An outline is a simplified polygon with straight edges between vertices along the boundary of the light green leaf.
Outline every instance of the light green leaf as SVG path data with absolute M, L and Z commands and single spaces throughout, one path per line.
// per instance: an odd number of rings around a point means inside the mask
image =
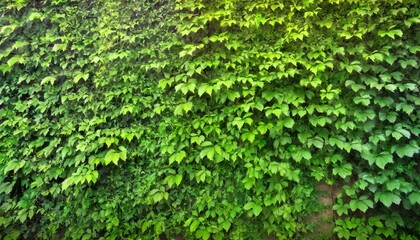
M 251 208 L 253 213 L 256 217 L 257 216 L 261 213 L 262 209 L 262 206 L 256 203 L 252 202 L 248 202 L 248 203 L 244 205 L 244 210 L 251 210 Z
M 24 63 L 24 59 L 23 57 L 19 55 L 16 55 L 14 56 L 7 61 L 7 65 L 11 67 L 17 63 L 21 63 L 22 64 Z
M 74 184 L 73 179 L 74 178 L 70 177 L 66 179 L 62 182 L 62 190 L 65 191 L 69 186 Z
M 13 170 L 14 174 L 15 173 L 21 168 L 25 165 L 26 162 L 23 160 L 19 161 L 15 160 L 11 160 L 13 161 L 8 162 L 5 168 L 4 169 L 4 174 L 7 174 L 8 172 Z
M 118 226 L 119 224 L 119 219 L 117 217 L 113 217 L 112 219 L 111 217 L 111 221 L 114 226 Z
M 52 76 L 48 76 L 41 80 L 41 85 L 45 85 L 44 84 L 48 83 L 52 85 L 53 85 L 56 80 L 56 77 Z
M 420 148 L 420 147 L 412 143 L 408 144 L 404 144 L 406 145 L 396 147 L 395 151 L 400 158 L 406 157 L 412 157 L 419 152 Z
M 340 167 L 334 167 L 333 170 L 333 174 L 336 175 L 338 174 L 343 179 L 352 174 L 352 169 L 353 169 L 351 164 L 347 163 Z
M 197 228 L 199 226 L 200 222 L 199 220 L 194 220 L 190 226 L 190 232 L 194 232 Z
M 393 158 L 391 154 L 388 152 L 382 152 L 376 157 L 375 162 L 375 163 L 379 168 L 384 169 L 386 164 L 391 163 L 393 162 Z
M 289 118 L 286 118 L 282 120 L 283 126 L 285 126 L 287 128 L 292 128 L 294 126 L 295 122 L 292 118 L 288 117 Z
M 177 174 L 175 177 L 175 182 L 177 186 L 179 186 L 181 182 L 183 177 L 182 174 Z
M 420 204 L 420 191 L 416 191 L 418 192 L 413 192 L 409 195 L 408 199 L 409 198 L 410 203 L 414 205 L 415 204 Z
M 120 153 L 116 152 L 114 149 L 110 149 L 112 150 L 109 150 L 106 154 L 104 158 L 104 162 L 106 166 L 107 165 L 112 162 L 117 165 L 118 165 L 118 162 L 120 158 Z
M 178 163 L 180 163 L 186 156 L 186 152 L 182 150 L 178 152 L 173 154 L 169 159 L 169 164 L 171 164 L 176 161 Z
M 221 225 L 224 230 L 225 228 L 225 231 L 228 231 L 230 229 L 231 223 L 227 220 L 226 220 L 221 224 L 223 225 Z
M 380 201 L 381 202 L 387 207 L 389 207 L 394 203 L 398 205 L 400 204 L 401 200 L 400 196 L 392 192 L 388 191 L 384 192 L 379 192 L 375 193 L 375 200 L 376 202 Z

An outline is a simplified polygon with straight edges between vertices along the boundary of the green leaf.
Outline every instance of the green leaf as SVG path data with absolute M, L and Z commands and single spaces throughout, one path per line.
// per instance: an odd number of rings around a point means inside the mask
M 411 67 L 417 68 L 418 65 L 416 61 L 412 59 L 408 59 L 410 60 L 401 60 L 398 62 L 402 65 L 400 66 L 404 69 L 408 67 L 406 66 L 413 66 Z
M 370 217 L 368 220 L 370 226 L 375 227 L 382 228 L 383 226 L 382 222 L 381 221 L 378 217 Z
M 248 210 L 252 209 L 252 207 L 254 203 L 255 202 L 249 202 L 245 204 L 244 209 L 248 211 Z
M 16 55 L 14 56 L 7 61 L 7 65 L 11 67 L 17 63 L 19 63 L 23 64 L 25 62 L 23 57 L 19 55 Z
M 117 217 L 113 217 L 112 219 L 111 217 L 111 221 L 114 226 L 118 226 L 119 224 L 119 219 Z
M 313 135 L 309 132 L 301 132 L 299 133 L 298 134 L 298 138 L 301 143 L 306 143 L 308 138 L 312 136 Z
M 224 230 L 225 228 L 225 231 L 228 231 L 230 229 L 231 225 L 231 223 L 227 220 L 226 220 L 221 224 L 223 225 L 221 225 Z
M 384 169 L 386 164 L 391 163 L 393 162 L 393 158 L 391 154 L 388 152 L 381 152 L 376 158 L 375 163 L 379 168 Z
M 203 229 L 202 232 L 202 239 L 205 240 L 206 240 L 210 238 L 210 232 L 208 232 L 208 231 Z
M 255 184 L 255 178 L 246 178 L 242 181 L 244 185 L 244 188 L 248 190 L 252 188 Z
M 309 138 L 307 142 L 309 147 L 313 145 L 318 148 L 321 149 L 323 148 L 324 144 L 324 143 L 323 139 L 318 136 L 317 136 L 313 138 Z
M 74 184 L 74 180 L 73 182 L 74 178 L 72 177 L 70 177 L 66 179 L 62 182 L 62 190 L 64 191 L 70 186 Z
M 198 136 L 195 136 L 191 137 L 191 143 L 196 143 L 197 145 L 201 145 L 201 144 L 205 139 L 206 138 L 202 135 Z
M 251 210 L 251 208 L 253 213 L 256 217 L 257 216 L 262 212 L 262 206 L 254 202 L 248 202 L 248 203 L 244 205 L 244 210 Z
M 41 13 L 37 12 L 30 12 L 26 18 L 29 21 L 33 21 L 37 19 L 42 19 L 43 17 Z
M 169 164 L 171 164 L 176 161 L 177 163 L 181 163 L 181 162 L 186 156 L 186 152 L 182 150 L 178 152 L 173 154 L 169 159 Z
M 268 128 L 268 126 L 266 125 L 259 125 L 257 129 L 261 134 L 265 134 L 267 132 Z
M 200 221 L 198 220 L 194 220 L 190 226 L 190 232 L 194 232 L 200 224 Z
M 187 103 L 180 104 L 175 108 L 174 113 L 176 115 L 183 115 L 183 110 L 186 113 L 192 110 L 193 104 L 192 102 L 185 102 Z
M 341 199 L 339 199 L 337 204 L 334 204 L 332 208 L 335 212 L 336 211 L 339 216 L 342 216 L 344 214 L 348 214 L 349 204 L 343 204 Z
M 115 151 L 116 150 L 112 149 L 110 150 L 109 150 L 106 154 L 104 158 L 104 162 L 106 166 L 107 165 L 112 162 L 116 165 L 118 165 L 118 162 L 120 158 L 120 153 Z
M 258 216 L 262 211 L 262 206 L 258 204 L 255 203 L 253 207 L 253 212 L 255 216 Z
M 56 80 L 56 77 L 52 76 L 48 76 L 41 80 L 41 85 L 45 85 L 44 84 L 48 83 L 52 85 L 53 85 Z
M 204 159 L 205 155 L 209 160 L 213 160 L 214 159 L 215 149 L 211 146 L 212 147 L 207 147 L 202 150 L 201 150 L 200 154 L 200 158 L 203 159 Z
M 409 195 L 408 199 L 409 198 L 410 203 L 414 205 L 415 204 L 420 204 L 420 191 L 416 191 L 418 192 L 413 192 Z
M 352 174 L 352 170 L 353 168 L 351 164 L 347 163 L 340 167 L 334 167 L 333 170 L 333 174 L 336 175 L 338 174 L 343 179 Z
M 175 182 L 177 186 L 179 186 L 181 182 L 183 177 L 182 174 L 177 174 L 175 177 Z
M 25 165 L 26 162 L 23 160 L 19 161 L 15 160 L 11 160 L 13 161 L 8 162 L 5 168 L 4 169 L 4 174 L 6 175 L 8 172 L 13 170 L 14 174 L 15 173 L 21 168 Z
M 366 198 L 362 200 L 358 199 L 354 199 L 349 202 L 350 209 L 353 211 L 356 211 L 358 209 L 363 212 L 365 213 L 369 207 L 372 208 L 373 206 L 373 202 L 369 199 Z
M 392 191 L 396 189 L 399 189 L 401 184 L 401 180 L 399 179 L 394 179 L 392 180 L 391 180 L 385 183 L 386 189 L 390 191 Z
M 89 73 L 85 73 L 79 72 L 74 78 L 74 80 L 73 78 L 74 83 L 77 83 L 81 80 L 79 79 L 84 79 L 86 81 L 89 77 Z
M 286 118 L 282 120 L 283 126 L 285 126 L 287 128 L 292 128 L 294 126 L 295 122 L 292 118 L 288 117 L 290 118 Z
M 198 95 L 201 96 L 205 93 L 206 93 L 210 96 L 212 95 L 213 87 L 208 84 L 202 84 L 198 89 Z
M 242 134 L 241 139 L 243 141 L 247 140 L 251 143 L 253 143 L 253 142 L 255 138 L 255 134 L 252 132 L 246 132 Z
M 303 149 L 299 149 L 295 151 L 292 154 L 293 159 L 298 162 L 300 162 L 302 159 L 311 160 L 312 156 L 311 152 L 309 150 Z
M 393 29 L 395 30 L 390 30 L 386 31 L 382 30 L 378 31 L 378 35 L 382 37 L 387 36 L 388 36 L 393 39 L 395 39 L 395 35 L 400 36 L 398 37 L 402 37 L 403 36 L 403 32 L 402 31 L 398 29 Z
M 403 32 L 400 30 L 390 30 L 392 31 L 388 31 L 387 35 L 394 39 L 395 34 L 396 35 L 400 37 L 404 36 L 403 35 Z

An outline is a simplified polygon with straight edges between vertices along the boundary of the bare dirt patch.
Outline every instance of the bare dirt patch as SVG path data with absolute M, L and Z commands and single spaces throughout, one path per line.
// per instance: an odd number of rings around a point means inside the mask
M 314 223 L 315 225 L 314 232 L 304 235 L 304 239 L 336 239 L 333 230 L 334 226 L 335 218 L 334 212 L 332 208 L 335 202 L 337 195 L 341 192 L 341 188 L 333 185 L 329 185 L 324 182 L 317 183 L 316 189 L 319 194 L 318 201 L 321 205 L 322 209 L 310 215 L 306 220 L 309 223 Z

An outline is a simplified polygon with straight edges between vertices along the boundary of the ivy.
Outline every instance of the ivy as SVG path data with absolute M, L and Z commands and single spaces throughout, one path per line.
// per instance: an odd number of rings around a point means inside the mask
M 330 233 L 341 239 L 417 239 L 420 226 L 418 222 L 420 198 L 418 161 L 420 149 L 419 99 L 420 4 L 412 0 L 378 2 L 353 0 L 257 1 L 223 1 L 193 0 L 171 1 L 60 0 L 38 1 L 23 0 L 0 2 L 0 213 L 0 235 L 5 239 L 51 238 L 86 239 L 170 239 L 182 237 L 186 239 L 262 239 L 273 236 L 279 239 L 310 238 L 311 225 L 321 224 L 310 219 L 322 208 L 317 187 L 326 182 L 333 188 L 334 225 Z

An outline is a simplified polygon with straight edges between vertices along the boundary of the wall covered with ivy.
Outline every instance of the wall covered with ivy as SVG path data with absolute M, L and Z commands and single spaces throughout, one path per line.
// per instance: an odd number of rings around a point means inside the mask
M 326 183 L 335 189 L 332 232 L 324 238 L 355 239 L 419 239 L 420 225 L 420 96 L 420 3 L 415 0 L 259 0 L 255 1 L 239 0 L 6 0 L 0 2 L 0 239 L 238 239 L 298 239 L 307 238 L 321 221 L 314 221 L 313 214 L 322 210 L 317 185 Z

